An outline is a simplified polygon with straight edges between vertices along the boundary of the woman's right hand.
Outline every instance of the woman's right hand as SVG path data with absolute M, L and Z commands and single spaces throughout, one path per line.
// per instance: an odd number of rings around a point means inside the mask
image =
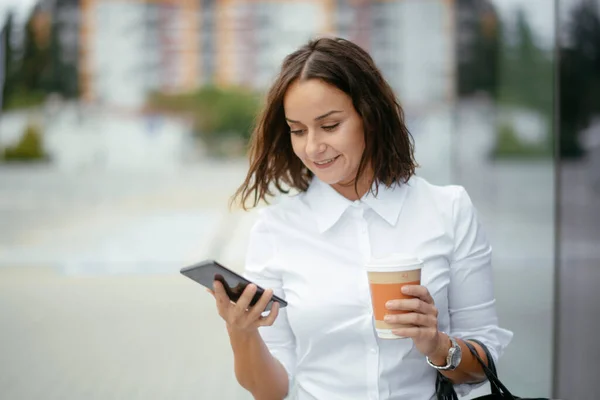
M 273 292 L 270 288 L 266 290 L 254 306 L 250 307 L 250 303 L 257 289 L 256 285 L 250 284 L 246 287 L 239 299 L 236 303 L 231 302 L 221 282 L 215 280 L 213 284 L 214 291 L 209 291 L 215 298 L 219 314 L 225 321 L 229 330 L 241 333 L 251 333 L 257 331 L 258 327 L 263 326 L 269 326 L 273 324 L 278 315 L 279 307 L 279 302 L 274 302 L 269 314 L 266 317 L 261 315 L 267 306 L 272 297 Z

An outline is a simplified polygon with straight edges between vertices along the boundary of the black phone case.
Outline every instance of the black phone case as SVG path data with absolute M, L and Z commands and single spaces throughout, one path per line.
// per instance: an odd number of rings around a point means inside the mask
M 253 283 L 240 275 L 223 266 L 214 260 L 206 260 L 201 262 L 181 269 L 180 273 L 212 290 L 214 281 L 217 280 L 222 283 L 228 296 L 233 302 L 237 302 L 247 285 Z M 273 301 L 277 301 L 282 309 L 287 306 L 287 302 L 274 294 L 264 311 L 268 311 L 272 308 Z M 250 303 L 250 306 L 254 306 L 259 300 L 261 296 L 265 292 L 263 288 L 257 285 L 257 290 L 253 298 Z

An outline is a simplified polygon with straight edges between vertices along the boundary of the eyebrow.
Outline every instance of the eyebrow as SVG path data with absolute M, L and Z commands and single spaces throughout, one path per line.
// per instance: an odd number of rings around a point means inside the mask
M 340 113 L 343 111 L 337 110 L 333 110 L 328 112 L 327 113 L 322 115 L 315 118 L 313 119 L 316 121 L 318 121 L 328 117 L 329 116 L 336 113 Z M 298 121 L 292 120 L 286 117 L 286 120 L 291 123 L 301 123 Z

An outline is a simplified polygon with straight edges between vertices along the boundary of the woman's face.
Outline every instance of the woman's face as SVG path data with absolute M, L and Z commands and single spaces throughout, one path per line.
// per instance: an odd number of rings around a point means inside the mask
M 322 181 L 331 185 L 345 196 L 341 189 L 354 181 L 365 147 L 364 133 L 362 119 L 354 108 L 351 98 L 344 92 L 318 79 L 297 80 L 290 85 L 284 97 L 284 108 L 286 120 L 290 128 L 291 140 L 294 153 L 299 157 L 307 168 Z

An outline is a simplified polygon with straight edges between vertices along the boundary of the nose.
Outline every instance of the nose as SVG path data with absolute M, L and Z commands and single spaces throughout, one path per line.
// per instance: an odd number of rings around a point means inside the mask
M 322 153 L 326 150 L 326 144 L 321 140 L 320 135 L 314 133 L 309 131 L 307 135 L 306 147 L 305 150 L 308 157 L 314 160 Z

